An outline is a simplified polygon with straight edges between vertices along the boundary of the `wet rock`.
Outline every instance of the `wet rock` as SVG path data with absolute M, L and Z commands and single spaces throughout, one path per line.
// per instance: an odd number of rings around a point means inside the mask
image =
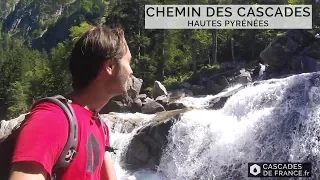
M 151 101 L 147 103 L 141 108 L 141 113 L 148 114 L 153 114 L 158 112 L 165 111 L 165 108 L 159 103 L 155 101 Z
M 181 114 L 192 109 L 190 108 L 186 108 L 180 110 L 161 112 L 157 113 L 155 117 L 147 124 L 142 127 L 134 136 L 128 145 L 127 150 L 123 159 L 125 165 L 127 169 L 135 170 L 139 169 L 144 168 L 155 170 L 158 165 L 159 165 L 161 156 L 162 155 L 162 151 L 168 143 L 167 137 L 170 129 L 173 124 L 180 119 Z
M 173 110 L 186 108 L 186 106 L 182 103 L 171 102 L 173 103 L 169 103 L 168 106 L 167 110 Z
M 170 97 L 170 101 L 173 101 L 184 97 L 188 97 L 193 96 L 193 92 L 192 91 L 188 89 L 183 88 L 181 89 L 177 89 L 168 91 L 168 96 Z
M 213 99 L 209 102 L 209 107 L 208 105 L 207 109 L 218 109 L 222 108 L 228 99 L 239 91 L 243 89 L 244 88 L 246 87 L 244 86 L 239 86 L 239 87 L 227 93 L 222 95 L 223 96 L 219 96 Z

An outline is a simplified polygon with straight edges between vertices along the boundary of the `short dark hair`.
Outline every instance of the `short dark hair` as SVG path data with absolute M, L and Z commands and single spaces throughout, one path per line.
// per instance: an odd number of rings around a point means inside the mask
M 97 76 L 102 66 L 105 62 L 111 58 L 113 58 L 118 62 L 123 57 L 126 52 L 126 44 L 122 27 L 111 27 L 103 25 L 99 25 L 94 27 L 88 31 L 77 41 L 72 50 L 69 63 L 69 69 L 71 73 L 72 79 L 72 86 L 75 91 L 80 90 L 88 86 Z

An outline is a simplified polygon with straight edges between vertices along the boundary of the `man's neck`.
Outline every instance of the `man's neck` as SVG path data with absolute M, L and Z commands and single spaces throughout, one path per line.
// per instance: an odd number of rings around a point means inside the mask
M 78 91 L 74 91 L 67 95 L 67 98 L 71 99 L 74 103 L 78 104 L 91 111 L 95 112 L 99 112 L 108 102 L 111 98 L 110 95 L 97 92 L 98 91 L 93 91 L 89 89 L 83 89 L 85 90 Z

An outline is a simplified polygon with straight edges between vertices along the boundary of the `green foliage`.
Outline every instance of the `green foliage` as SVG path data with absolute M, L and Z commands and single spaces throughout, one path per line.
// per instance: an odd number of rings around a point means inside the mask
M 220 65 L 219 64 L 215 64 L 211 65 L 209 64 L 207 65 L 206 65 L 202 67 L 201 67 L 200 71 L 205 71 L 210 70 L 208 71 L 215 70 L 216 70 L 220 68 Z
M 91 0 L 81 0 L 80 10 L 84 12 L 85 13 L 91 12 L 89 11 L 93 8 L 92 7 L 93 4 Z
M 9 103 L 12 104 L 8 109 L 9 113 L 8 111 L 9 115 L 8 116 L 12 118 L 17 116 L 22 112 L 27 112 L 29 106 L 27 102 L 28 102 L 28 95 L 26 91 L 27 90 L 29 89 L 28 83 L 19 81 L 17 81 L 15 82 L 10 84 L 9 93 Z
M 193 73 L 194 72 L 188 72 L 188 73 L 178 76 L 171 76 L 167 78 L 162 82 L 165 87 L 169 88 L 173 88 L 182 83 L 183 82 L 187 81 L 192 77 Z
M 115 0 L 47 0 L 45 4 L 40 0 L 23 0 L 22 7 L 33 6 L 39 8 L 40 14 L 35 26 L 22 40 L 12 39 L 7 33 L 0 33 L 0 117 L 14 116 L 28 109 L 33 100 L 49 95 L 64 94 L 71 90 L 70 77 L 68 70 L 68 58 L 75 42 L 88 30 L 92 28 L 92 24 L 106 20 L 106 24 L 118 20 L 124 28 L 126 39 L 132 55 L 134 75 L 144 80 L 144 91 L 151 92 L 154 81 L 159 79 L 167 88 L 174 87 L 181 82 L 188 81 L 191 77 L 202 73 L 220 71 L 220 64 L 226 62 L 239 59 L 248 62 L 259 59 L 260 52 L 276 37 L 288 31 L 285 30 L 240 30 L 220 29 L 215 31 L 209 30 L 152 30 L 144 28 L 144 4 L 251 4 L 266 3 L 270 1 L 246 0 L 220 0 L 182 1 L 168 0 L 164 1 L 152 0 L 123 0 L 119 1 Z M 22 44 L 30 42 L 36 37 L 45 37 L 44 33 L 49 27 L 54 26 L 58 21 L 70 28 L 69 38 L 63 41 L 59 38 L 60 43 L 49 52 L 33 50 Z M 319 6 L 310 0 L 288 0 L 289 4 L 313 4 L 314 28 L 309 31 L 314 34 L 320 31 L 319 20 Z M 2 0 L 0 4 L 0 19 L 9 13 L 8 7 L 13 7 L 18 0 Z M 308 55 L 317 58 L 319 49 L 316 45 Z M 62 10 L 61 15 L 55 16 L 58 11 Z M 273 4 L 281 2 L 273 0 Z M 0 30 L 2 25 L 0 21 Z
M 86 32 L 93 27 L 86 22 L 84 22 L 79 25 L 81 26 L 75 26 L 71 28 L 70 27 L 71 36 L 70 34 L 71 39 L 75 42 Z
M 0 78 L 0 117 L 13 117 L 17 115 L 27 111 L 31 104 L 33 99 L 39 97 L 46 96 L 47 89 L 49 85 L 45 80 L 49 71 L 48 66 L 47 67 L 48 61 L 47 56 L 44 52 L 40 53 L 39 51 L 32 50 L 24 46 L 21 40 L 11 39 L 7 34 L 3 34 L 0 45 L 0 72 L 2 76 Z
M 162 82 L 164 86 L 168 88 L 178 85 L 180 82 L 177 77 L 169 77 L 167 78 Z

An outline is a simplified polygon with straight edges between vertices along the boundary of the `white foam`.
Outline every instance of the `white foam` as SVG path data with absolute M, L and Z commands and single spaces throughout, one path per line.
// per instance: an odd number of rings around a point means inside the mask
M 143 170 L 135 172 L 129 172 L 121 168 L 121 163 L 117 159 L 117 169 L 120 179 L 145 180 L 149 179 L 153 180 L 164 179 L 172 180 L 191 179 L 247 179 L 247 162 L 301 162 L 308 161 L 320 163 L 320 142 L 318 138 L 320 131 L 320 77 L 319 73 L 297 75 L 283 79 L 274 79 L 260 82 L 256 85 L 250 85 L 229 98 L 224 107 L 219 110 L 192 110 L 183 114 L 180 121 L 176 122 L 172 127 L 167 138 L 169 142 L 164 152 L 157 172 Z M 215 96 L 208 96 L 201 98 L 184 98 L 180 101 L 192 106 L 205 106 Z M 127 136 L 119 136 L 113 143 L 123 147 L 131 141 L 132 133 Z M 313 174 L 320 178 L 320 167 L 313 166 Z M 141 122 L 146 122 L 151 119 L 147 118 Z

